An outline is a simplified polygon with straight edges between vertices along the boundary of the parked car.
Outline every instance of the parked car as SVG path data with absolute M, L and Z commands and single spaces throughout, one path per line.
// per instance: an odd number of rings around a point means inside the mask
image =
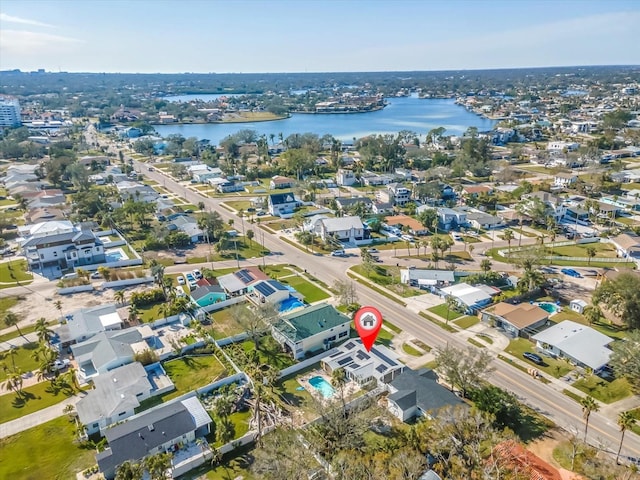
M 186 273 L 185 278 L 186 276 L 186 280 L 190 283 L 194 283 L 195 281 L 195 277 L 190 273 Z
M 523 357 L 538 365 L 543 365 L 543 359 L 539 355 L 529 352 L 523 352 Z
M 576 278 L 582 278 L 582 276 L 580 273 L 573 269 L 569 268 L 565 268 L 561 269 L 561 271 L 563 274 Z
M 261 210 L 262 211 L 259 211 L 255 214 L 258 216 L 262 216 L 266 215 L 266 212 L 265 212 Z
M 344 257 L 346 254 L 344 250 L 343 249 L 339 249 L 331 252 L 331 256 L 340 257 Z
M 203 275 L 202 276 L 202 272 L 198 269 L 194 269 L 192 273 L 196 279 L 201 279 Z
M 183 276 L 178 276 L 177 279 L 178 285 L 183 285 L 185 284 L 185 280 Z
M 70 364 L 70 359 L 66 359 L 62 360 L 59 359 L 55 360 L 52 366 L 53 371 L 58 371 L 66 369 Z
M 368 251 L 368 253 L 379 253 L 379 251 L 375 248 L 369 248 Z

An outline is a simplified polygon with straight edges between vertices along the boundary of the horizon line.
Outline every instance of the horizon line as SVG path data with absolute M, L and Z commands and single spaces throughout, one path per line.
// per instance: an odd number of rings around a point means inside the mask
M 588 68 L 598 68 L 605 67 L 609 68 L 634 67 L 640 67 L 640 64 L 592 64 L 586 65 L 558 65 L 536 66 L 500 67 L 478 68 L 442 69 L 430 70 L 378 70 L 328 71 L 293 71 L 251 72 L 201 72 L 193 71 L 171 72 L 138 72 L 116 71 L 72 71 L 64 70 L 54 71 L 43 69 L 45 72 L 39 72 L 40 69 L 30 70 L 24 70 L 20 68 L 8 69 L 0 70 L 0 74 L 13 73 L 30 73 L 67 74 L 136 75 L 271 75 L 294 74 L 308 75 L 309 74 L 337 74 L 370 73 L 376 74 L 383 73 L 434 73 L 500 71 L 517 70 L 565 69 Z

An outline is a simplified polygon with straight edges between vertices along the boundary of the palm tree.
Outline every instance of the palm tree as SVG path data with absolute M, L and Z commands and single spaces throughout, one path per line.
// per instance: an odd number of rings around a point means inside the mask
M 486 273 L 490 271 L 492 267 L 492 262 L 487 258 L 486 258 L 481 261 L 480 266 L 481 270 Z
M 511 229 L 507 229 L 503 232 L 503 236 L 504 240 L 508 242 L 508 250 L 510 250 L 510 246 L 511 242 L 514 238 L 514 233 Z
M 144 468 L 148 471 L 151 478 L 151 480 L 162 480 L 166 479 L 166 475 L 167 471 L 171 468 L 171 455 L 167 453 L 157 453 L 159 454 L 152 455 L 146 458 L 143 463 Z
M 19 320 L 16 314 L 12 312 L 7 312 L 4 317 L 4 322 L 7 327 L 10 327 L 15 326 L 20 336 L 23 336 L 18 324 Z
M 134 304 L 131 304 L 128 310 L 129 315 L 128 316 L 129 323 L 130 322 L 137 320 L 139 312 L 137 308 Z
M 130 461 L 126 461 L 121 464 L 117 467 L 116 473 L 115 480 L 142 480 L 144 471 L 143 466 L 137 463 Z
M 61 322 L 62 320 L 62 304 L 61 300 L 56 300 L 54 303 L 55 308 L 58 310 L 60 316 Z
M 114 300 L 115 300 L 117 304 L 124 305 L 125 303 L 125 294 L 124 290 L 119 290 L 114 293 Z
M 332 371 L 331 377 L 331 383 L 333 387 L 339 390 L 342 403 L 343 411 L 343 415 L 346 415 L 346 401 L 344 393 L 344 388 L 348 380 L 345 370 L 342 368 L 337 368 Z
M 35 325 L 35 329 L 37 333 L 38 339 L 41 343 L 48 344 L 51 339 L 53 335 L 53 331 L 49 328 L 46 319 L 42 317 L 38 319 Z
M 631 411 L 623 411 L 618 415 L 617 423 L 620 428 L 621 433 L 621 437 L 618 451 L 616 457 L 616 463 L 618 463 L 623 443 L 626 430 L 632 427 L 635 423 L 635 417 Z
M 457 306 L 457 302 L 456 301 L 451 295 L 446 298 L 447 312 L 446 322 L 448 326 L 448 324 L 450 316 L 450 313 L 451 309 Z
M 586 253 L 589 258 L 588 263 L 588 265 L 590 265 L 591 259 L 596 256 L 596 254 L 597 252 L 595 247 L 590 246 L 586 248 Z
M 585 422 L 584 442 L 586 442 L 589 420 L 590 414 L 599 410 L 599 406 L 595 399 L 591 396 L 587 396 L 581 399 L 580 403 L 582 407 L 583 417 Z
M 18 397 L 22 397 L 22 389 L 23 381 L 21 372 L 19 370 L 14 372 L 9 375 L 5 384 L 5 389 L 14 391 Z

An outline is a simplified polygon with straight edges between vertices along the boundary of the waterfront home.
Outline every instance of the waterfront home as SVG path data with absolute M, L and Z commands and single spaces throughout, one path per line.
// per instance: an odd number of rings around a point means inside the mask
M 375 344 L 370 351 L 366 350 L 360 339 L 350 339 L 343 344 L 335 348 L 333 353 L 321 360 L 321 366 L 329 375 L 339 368 L 343 369 L 348 380 L 354 381 L 361 386 L 373 381 L 379 385 L 384 385 L 398 377 L 405 370 L 405 365 L 401 363 L 395 353 L 383 345 Z
M 513 337 L 523 336 L 533 333 L 549 321 L 549 313 L 535 304 L 523 303 L 516 305 L 504 302 L 501 302 L 481 311 L 481 320 L 499 329 L 503 330 L 509 335 Z
M 536 342 L 536 349 L 546 355 L 563 358 L 580 367 L 589 368 L 596 372 L 606 366 L 612 353 L 609 347 L 613 339 L 590 327 L 569 320 L 565 320 L 533 336 L 532 340 Z
M 406 368 L 403 372 L 396 376 L 387 386 L 389 393 L 387 397 L 387 408 L 389 412 L 400 420 L 406 422 L 419 417 L 434 418 L 439 410 L 448 407 L 466 406 L 465 402 L 447 388 L 438 383 L 438 376 L 433 370 L 421 369 L 416 371 Z
M 333 306 L 326 303 L 321 303 L 280 316 L 282 317 L 272 324 L 272 336 L 287 352 L 291 353 L 294 359 L 302 359 L 307 352 L 314 352 L 330 349 L 335 343 L 348 338 L 350 330 L 351 319 L 337 310 Z

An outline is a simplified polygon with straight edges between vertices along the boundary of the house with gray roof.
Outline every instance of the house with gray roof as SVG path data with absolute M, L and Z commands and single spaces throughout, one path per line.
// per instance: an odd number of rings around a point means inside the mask
M 135 409 L 140 406 L 140 402 L 150 397 L 153 388 L 148 378 L 147 373 L 142 364 L 136 362 L 115 369 L 94 379 L 94 389 L 76 403 L 76 408 L 80 422 L 84 425 L 86 433 L 90 435 L 101 431 L 111 425 L 134 415 Z
M 364 208 L 368 211 L 372 208 L 373 202 L 371 198 L 362 196 L 356 197 L 339 197 L 335 199 L 338 207 L 341 211 L 349 210 L 359 204 L 362 204 Z
M 78 372 L 80 381 L 86 381 L 116 368 L 133 362 L 135 354 L 142 349 L 150 349 L 141 333 L 149 329 L 139 329 L 135 327 L 123 330 L 101 332 L 87 340 L 71 346 L 71 350 L 78 365 Z
M 257 304 L 260 305 L 269 303 L 270 304 L 277 305 L 289 298 L 290 292 L 288 288 L 277 280 L 270 279 L 257 282 L 250 286 L 247 298 Z
M 438 378 L 434 370 L 422 369 L 417 371 L 406 369 L 396 377 L 387 386 L 390 393 L 387 399 L 389 412 L 403 421 L 407 421 L 417 417 L 423 417 L 431 418 L 436 415 L 438 410 L 447 407 L 466 405 L 458 396 L 437 382 Z
M 227 296 L 223 288 L 219 285 L 202 285 L 190 291 L 190 296 L 193 302 L 199 306 L 204 307 L 226 300 Z
M 447 270 L 429 270 L 425 269 L 410 268 L 400 270 L 401 283 L 407 284 L 411 286 L 422 288 L 432 286 L 451 284 L 455 282 L 455 276 L 453 271 Z
M 101 332 L 112 330 L 118 330 L 122 328 L 122 320 L 119 315 L 114 304 L 107 304 L 94 307 L 81 308 L 66 316 L 66 323 L 60 326 L 56 331 L 60 342 L 63 348 L 74 343 L 83 341 L 92 337 Z
M 196 243 L 204 239 L 204 232 L 198 225 L 196 219 L 187 214 L 176 214 L 167 225 L 168 230 L 178 230 L 188 235 L 192 243 Z
M 380 386 L 390 382 L 404 371 L 405 365 L 400 362 L 396 354 L 383 345 L 379 344 L 374 345 L 370 351 L 366 350 L 360 339 L 350 339 L 342 345 L 334 349 L 334 353 L 322 359 L 321 364 L 322 368 L 330 374 L 338 368 L 344 369 L 347 378 L 361 385 L 374 381 Z
M 284 349 L 292 354 L 295 359 L 300 359 L 308 352 L 312 352 L 329 349 L 335 343 L 349 338 L 351 319 L 337 310 L 333 306 L 326 303 L 320 303 L 282 316 L 272 326 L 272 335 L 275 340 L 282 345 Z
M 124 422 L 104 430 L 104 435 L 109 445 L 107 449 L 97 454 L 96 459 L 99 467 L 106 479 L 110 480 L 114 478 L 118 466 L 127 460 L 137 462 L 150 455 L 166 452 L 174 452 L 179 451 L 180 445 L 187 446 L 194 445 L 196 438 L 204 436 L 210 433 L 211 418 L 196 396 L 185 399 L 165 404 L 131 417 Z M 193 468 L 204 462 L 202 450 L 198 447 L 200 463 L 194 462 Z
M 609 347 L 613 339 L 590 327 L 569 320 L 565 320 L 533 336 L 532 340 L 536 342 L 536 349 L 543 354 L 555 357 L 564 358 L 580 367 L 589 368 L 596 372 L 606 366 L 609 361 L 612 351 Z

